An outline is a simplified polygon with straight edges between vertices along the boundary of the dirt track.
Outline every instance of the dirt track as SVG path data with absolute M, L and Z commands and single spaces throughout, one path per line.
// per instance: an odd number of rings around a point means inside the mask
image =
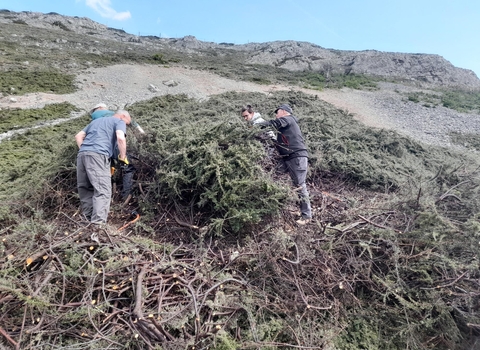
M 469 114 L 461 113 L 439 106 L 433 108 L 406 100 L 405 93 L 419 90 L 419 88 L 389 83 L 378 83 L 379 89 L 375 91 L 365 91 L 345 88 L 341 89 L 311 90 L 291 86 L 277 85 L 261 85 L 249 82 L 232 80 L 204 71 L 200 71 L 181 66 L 164 67 L 155 65 L 130 65 L 124 64 L 100 68 L 92 68 L 78 75 L 75 80 L 78 89 L 75 93 L 63 95 L 36 93 L 20 96 L 5 96 L 0 98 L 0 108 L 40 108 L 50 103 L 68 102 L 83 110 L 82 115 L 94 105 L 100 102 L 106 103 L 111 109 L 121 108 L 130 103 L 150 99 L 155 96 L 170 94 L 184 94 L 200 100 L 207 99 L 209 96 L 229 91 L 266 93 L 283 90 L 298 90 L 315 95 L 338 108 L 349 112 L 358 120 L 370 127 L 392 129 L 425 143 L 446 146 L 457 147 L 450 142 L 451 132 L 468 133 L 480 129 L 480 118 L 478 114 Z M 0 134 L 1 140 L 21 131 Z M 72 117 L 79 117 L 77 112 Z
M 86 111 L 98 102 L 105 102 L 111 107 L 120 107 L 126 104 L 148 99 L 159 95 L 184 93 L 191 97 L 199 99 L 205 99 L 212 95 L 230 91 L 267 93 L 272 91 L 289 90 L 293 87 L 278 85 L 261 85 L 253 83 L 229 79 L 207 72 L 180 67 L 172 67 L 168 68 L 148 65 L 118 65 L 106 67 L 91 69 L 79 75 L 75 81 L 79 89 L 74 94 L 60 95 L 44 93 L 34 93 L 21 96 L 5 96 L 0 99 L 0 108 L 41 108 L 46 104 L 64 102 L 69 102 L 81 109 Z M 363 96 L 357 91 L 351 89 L 322 91 L 294 88 L 308 93 L 317 95 L 322 99 L 353 114 L 361 121 L 370 126 L 388 127 L 387 123 L 382 123 L 381 119 L 377 118 L 375 111 L 369 107 L 368 99 Z M 158 91 L 153 92 L 149 89 L 150 85 L 154 85 Z

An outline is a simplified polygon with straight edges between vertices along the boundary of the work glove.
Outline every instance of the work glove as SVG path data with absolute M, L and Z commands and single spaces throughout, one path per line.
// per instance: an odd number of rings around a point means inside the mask
M 125 165 L 129 165 L 129 162 L 127 156 L 124 157 L 126 158 L 121 159 L 119 154 L 118 159 L 118 160 L 124 164 Z
M 136 128 L 141 134 L 145 134 L 145 132 L 141 126 L 139 125 L 137 125 Z

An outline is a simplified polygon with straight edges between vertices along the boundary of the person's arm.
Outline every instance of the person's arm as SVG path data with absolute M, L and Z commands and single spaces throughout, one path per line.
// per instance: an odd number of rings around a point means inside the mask
M 75 138 L 78 148 L 80 148 L 86 136 L 85 130 L 84 132 L 83 130 L 81 131 L 75 135 Z
M 276 129 L 280 129 L 280 128 L 288 126 L 292 120 L 292 118 L 285 117 L 281 117 L 273 120 L 270 120 L 268 125 L 272 126 Z
M 253 125 L 259 126 L 263 128 L 265 127 L 272 126 L 271 122 L 273 121 L 269 120 L 271 121 L 267 121 L 263 120 L 263 121 L 258 122 Z
M 119 159 L 121 160 L 126 158 L 126 139 L 124 131 L 120 130 L 117 130 L 116 133 L 118 147 L 119 153 Z
M 136 128 L 141 134 L 145 134 L 144 130 L 143 129 L 137 122 L 132 119 L 130 125 L 134 128 Z

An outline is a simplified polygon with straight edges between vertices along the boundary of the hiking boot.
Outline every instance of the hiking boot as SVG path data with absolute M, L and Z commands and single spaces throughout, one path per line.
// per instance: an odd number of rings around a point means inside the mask
M 308 224 L 311 220 L 311 218 L 302 218 L 296 221 L 297 224 L 302 226 Z

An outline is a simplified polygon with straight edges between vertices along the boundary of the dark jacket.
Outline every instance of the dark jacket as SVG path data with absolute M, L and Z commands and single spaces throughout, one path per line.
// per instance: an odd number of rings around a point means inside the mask
M 297 157 L 308 157 L 308 154 L 302 133 L 298 124 L 298 119 L 292 115 L 282 117 L 259 124 L 265 126 L 273 126 L 277 131 L 277 135 L 276 146 L 279 153 L 283 156 L 285 160 L 291 159 Z

